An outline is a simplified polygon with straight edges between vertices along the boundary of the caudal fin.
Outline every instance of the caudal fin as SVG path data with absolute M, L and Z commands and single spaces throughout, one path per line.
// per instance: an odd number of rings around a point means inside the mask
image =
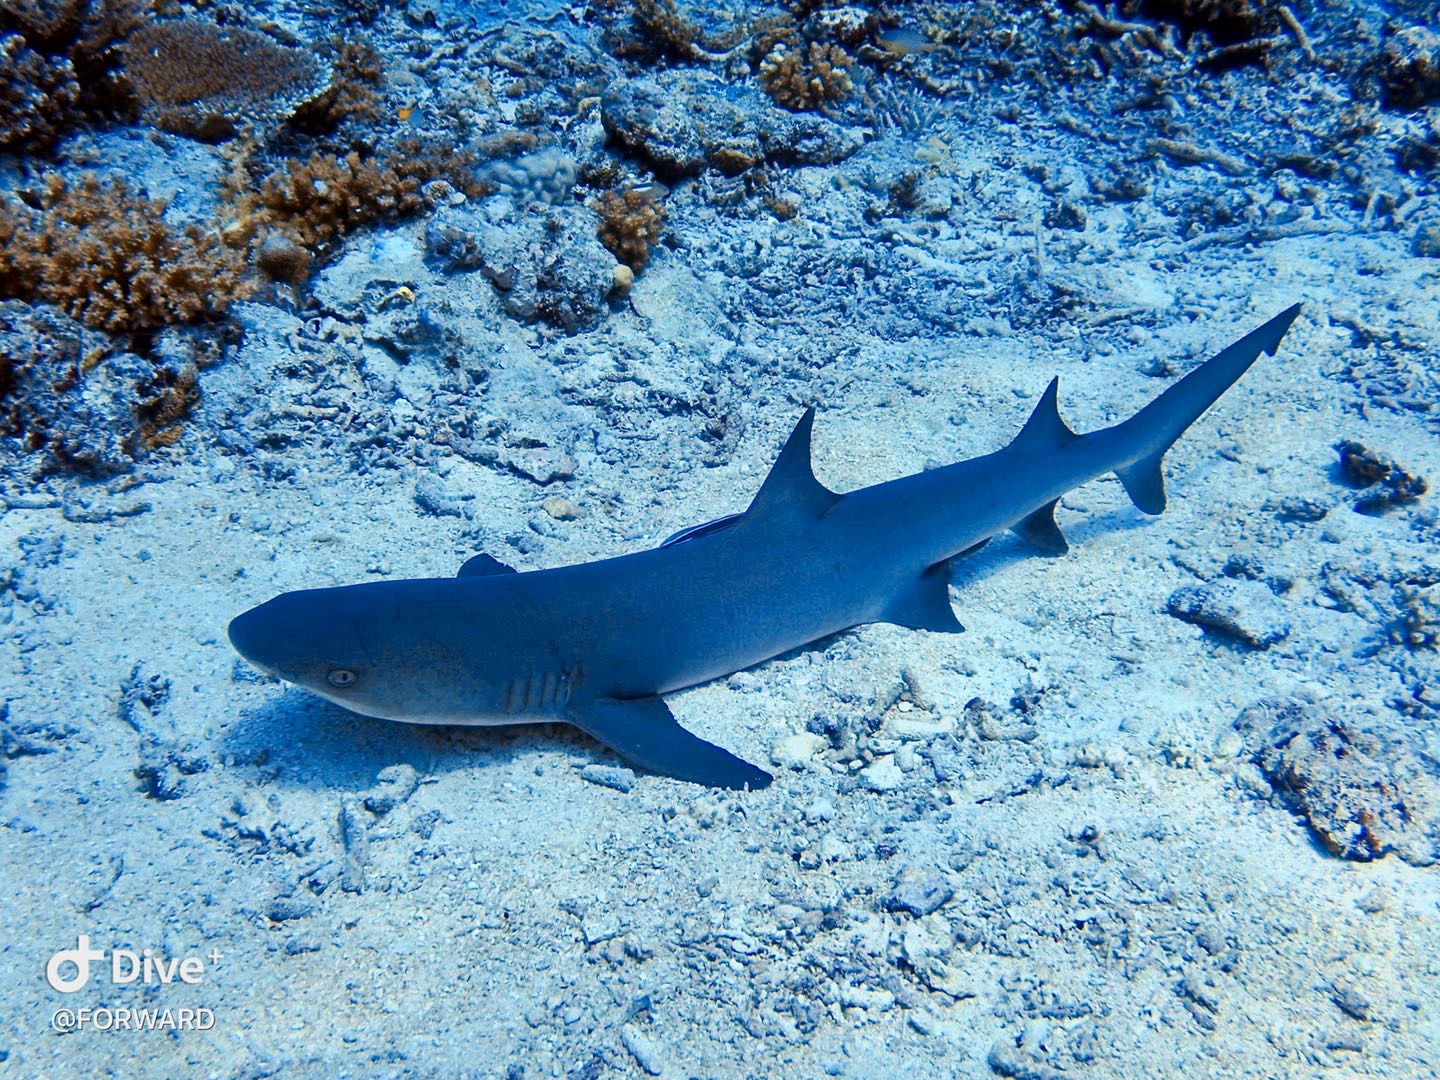
M 1252 366 L 1262 352 L 1272 356 L 1301 309 L 1296 303 L 1183 377 L 1114 431 L 1141 452 L 1131 462 L 1115 471 L 1135 506 L 1146 514 L 1160 514 L 1166 506 L 1162 466 L 1163 455 L 1185 430 Z

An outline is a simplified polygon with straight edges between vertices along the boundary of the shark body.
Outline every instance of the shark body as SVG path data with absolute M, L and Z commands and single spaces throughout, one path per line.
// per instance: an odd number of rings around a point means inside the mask
M 561 721 L 580 727 L 636 766 L 682 780 L 729 788 L 766 786 L 771 774 L 684 730 L 661 695 L 731 673 L 850 627 L 879 620 L 935 632 L 962 631 L 949 601 L 949 564 L 1010 528 L 1050 555 L 1068 550 L 1053 515 L 1060 496 L 1086 481 L 1114 471 L 1141 512 L 1158 515 L 1166 505 L 1160 459 L 1181 434 L 1264 352 L 1273 354 L 1299 311 L 1298 305 L 1278 315 L 1182 378 L 1126 422 L 1078 436 L 1061 419 L 1053 380 L 1017 438 L 995 453 L 838 495 L 814 477 L 809 454 L 814 411 L 804 413 L 747 511 L 684 531 L 657 548 L 574 566 L 520 573 L 483 554 L 469 560 L 456 577 L 374 582 L 285 593 L 233 619 L 228 632 L 234 647 L 255 666 L 362 714 L 415 723 L 479 725 Z

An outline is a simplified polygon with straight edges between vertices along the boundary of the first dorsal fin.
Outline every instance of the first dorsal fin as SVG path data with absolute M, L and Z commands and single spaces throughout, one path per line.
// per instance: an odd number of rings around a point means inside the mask
M 471 557 L 462 565 L 457 573 L 457 577 L 483 576 L 509 574 L 517 573 L 515 569 L 485 553 L 481 553 Z
M 1058 376 L 1050 382 L 1023 428 L 1011 443 L 1011 447 L 1030 450 L 1052 451 L 1076 438 L 1076 434 L 1066 425 L 1058 411 Z
M 841 496 L 827 489 L 815 478 L 811 463 L 811 436 L 815 410 L 811 406 L 800 418 L 745 515 L 747 519 L 783 512 L 795 512 L 817 518 L 832 507 Z

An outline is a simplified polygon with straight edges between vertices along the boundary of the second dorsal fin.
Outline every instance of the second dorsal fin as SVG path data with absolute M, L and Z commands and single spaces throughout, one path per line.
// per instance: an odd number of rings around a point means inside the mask
M 815 410 L 811 406 L 800 418 L 747 511 L 746 519 L 789 512 L 817 518 L 830 509 L 842 496 L 827 489 L 815 478 L 811 463 L 811 436 Z
M 1052 451 L 1076 438 L 1076 434 L 1067 426 L 1058 411 L 1058 375 L 1051 382 L 1040 398 L 1025 425 L 1012 442 L 1010 448 L 1045 451 Z

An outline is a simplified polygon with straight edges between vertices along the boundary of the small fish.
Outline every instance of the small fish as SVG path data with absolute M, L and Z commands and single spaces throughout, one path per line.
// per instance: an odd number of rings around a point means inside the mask
M 933 42 L 921 32 L 907 27 L 898 27 L 876 31 L 876 43 L 892 55 L 898 57 L 914 53 L 925 53 L 937 50 L 942 47 L 939 43 Z

